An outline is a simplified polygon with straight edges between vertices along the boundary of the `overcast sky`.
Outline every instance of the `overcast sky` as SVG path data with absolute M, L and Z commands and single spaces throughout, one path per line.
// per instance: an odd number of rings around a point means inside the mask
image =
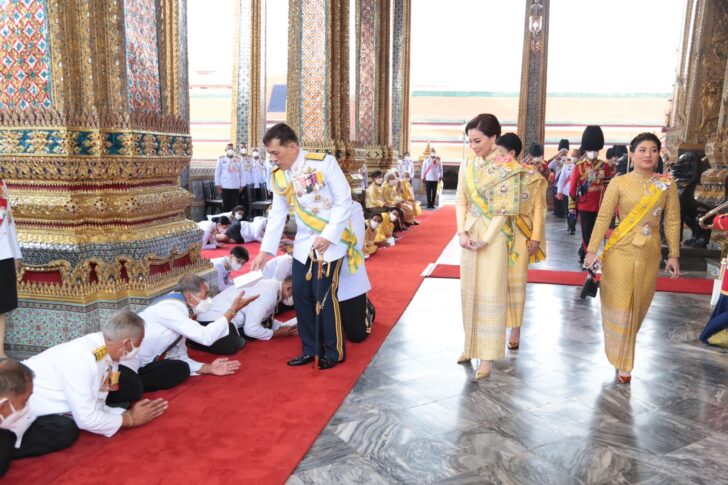
M 551 0 L 548 70 L 548 92 L 634 92 L 667 93 L 672 91 L 678 57 L 677 51 L 684 19 L 685 0 Z M 411 84 L 414 91 L 427 89 L 514 92 L 519 90 L 525 6 L 527 2 L 520 0 L 412 0 Z M 233 0 L 189 0 L 188 5 L 188 29 L 191 83 L 227 84 L 232 73 L 233 31 Z M 285 78 L 287 48 L 287 0 L 267 0 L 267 69 L 270 74 Z M 201 74 L 197 71 L 216 71 L 211 74 Z

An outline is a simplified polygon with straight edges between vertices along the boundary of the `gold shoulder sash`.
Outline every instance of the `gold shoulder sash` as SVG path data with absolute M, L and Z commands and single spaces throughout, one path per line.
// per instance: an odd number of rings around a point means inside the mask
M 532 234 L 532 229 L 521 215 L 518 215 L 515 221 L 517 228 L 523 233 L 526 238 L 530 241 Z M 531 263 L 537 263 L 546 260 L 546 255 L 542 248 L 541 244 L 535 254 L 531 255 L 529 259 Z
M 478 190 L 475 183 L 476 169 L 474 160 L 466 161 L 465 174 L 466 190 L 471 201 L 476 204 L 483 214 L 488 220 L 492 219 L 491 211 L 487 202 Z M 514 248 L 514 235 L 510 217 L 508 221 L 502 226 L 501 231 L 507 240 L 509 253 L 509 264 L 513 265 L 517 259 L 518 255 Z
M 295 213 L 304 224 L 312 230 L 319 234 L 322 233 L 329 221 L 308 211 L 301 206 L 293 188 L 288 182 L 287 178 L 283 170 L 278 169 L 273 172 L 273 187 L 275 192 L 279 195 L 285 197 L 289 205 L 294 208 Z M 341 238 L 341 242 L 347 246 L 347 253 L 349 269 L 351 273 L 355 273 L 361 265 L 363 260 L 363 256 L 356 246 L 357 244 L 357 238 L 351 227 L 344 229 Z
M 616 244 L 623 238 L 632 231 L 647 214 L 651 212 L 654 207 L 659 201 L 664 191 L 668 189 L 670 185 L 670 180 L 662 177 L 660 186 L 656 183 L 650 184 L 649 193 L 644 195 L 638 203 L 613 231 L 605 246 L 602 257 Z
M 108 348 L 104 345 L 93 350 L 93 354 L 97 362 L 100 361 L 105 358 L 108 353 L 107 349 Z

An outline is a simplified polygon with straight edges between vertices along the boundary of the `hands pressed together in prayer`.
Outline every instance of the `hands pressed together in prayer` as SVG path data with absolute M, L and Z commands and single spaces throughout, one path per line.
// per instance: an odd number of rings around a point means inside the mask
M 168 401 L 161 398 L 152 400 L 148 399 L 143 399 L 139 401 L 129 410 L 123 413 L 122 418 L 122 423 L 124 427 L 130 428 L 140 426 L 158 417 L 165 412 L 168 406 Z

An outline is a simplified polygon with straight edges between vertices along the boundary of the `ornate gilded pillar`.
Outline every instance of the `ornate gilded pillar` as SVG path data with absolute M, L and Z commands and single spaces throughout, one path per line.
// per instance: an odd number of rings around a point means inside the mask
M 356 0 L 356 89 L 355 93 L 356 107 L 356 141 L 365 146 L 380 145 L 388 145 L 390 137 L 389 69 L 390 33 L 390 0 Z
M 721 99 L 726 63 L 728 59 L 728 29 L 724 28 L 728 20 L 728 4 L 719 0 L 688 0 L 685 23 L 682 38 L 681 57 L 675 85 L 671 116 L 671 125 L 666 136 L 667 145 L 673 157 L 677 156 L 679 147 L 686 146 L 697 148 L 704 146 L 707 140 L 716 133 L 721 106 Z
M 543 145 L 545 136 L 545 111 L 546 105 L 547 71 L 550 0 L 526 0 L 526 6 L 522 66 L 519 102 L 518 131 L 523 140 L 524 151 L 528 149 L 531 143 L 536 142 Z M 539 17 L 539 3 L 541 12 Z
M 256 146 L 262 138 L 265 125 L 265 117 L 266 113 L 265 104 L 266 97 L 265 68 L 265 0 L 236 0 L 235 8 L 236 41 L 234 50 L 232 94 L 233 99 L 232 118 L 232 139 L 237 144 L 246 143 L 250 146 Z
M 393 0 L 393 28 L 392 51 L 392 129 L 391 144 L 399 153 L 403 154 L 409 150 L 409 108 L 410 86 L 410 49 L 411 27 L 411 0 Z
M 23 257 L 18 276 L 20 307 L 11 313 L 6 342 L 17 349 L 36 350 L 97 330 L 101 322 L 120 307 L 137 308 L 173 286 L 183 273 L 208 270 L 209 264 L 200 258 L 200 234 L 195 224 L 185 218 L 184 212 L 191 202 L 191 194 L 180 187 L 180 177 L 189 167 L 191 152 L 187 96 L 184 0 L 28 0 L 0 3 L 0 23 L 4 40 L 14 48 L 3 51 L 0 61 L 12 79 L 0 86 L 0 175 L 8 182 Z

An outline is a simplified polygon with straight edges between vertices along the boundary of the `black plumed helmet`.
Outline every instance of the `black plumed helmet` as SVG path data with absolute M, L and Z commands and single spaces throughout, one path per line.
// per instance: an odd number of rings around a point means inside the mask
M 584 130 L 581 141 L 582 147 L 585 151 L 600 151 L 604 146 L 604 136 L 601 127 L 597 125 L 589 125 Z
M 613 148 L 613 155 L 616 157 L 620 157 L 623 155 L 627 154 L 628 152 L 626 145 L 621 144 L 619 145 L 615 145 Z
M 534 157 L 539 157 L 543 156 L 543 150 L 542 146 L 538 143 L 535 142 L 530 145 L 529 150 L 529 155 L 533 156 Z
M 569 140 L 567 139 L 561 139 L 558 146 L 558 150 L 560 151 L 564 149 L 568 150 L 570 147 Z

